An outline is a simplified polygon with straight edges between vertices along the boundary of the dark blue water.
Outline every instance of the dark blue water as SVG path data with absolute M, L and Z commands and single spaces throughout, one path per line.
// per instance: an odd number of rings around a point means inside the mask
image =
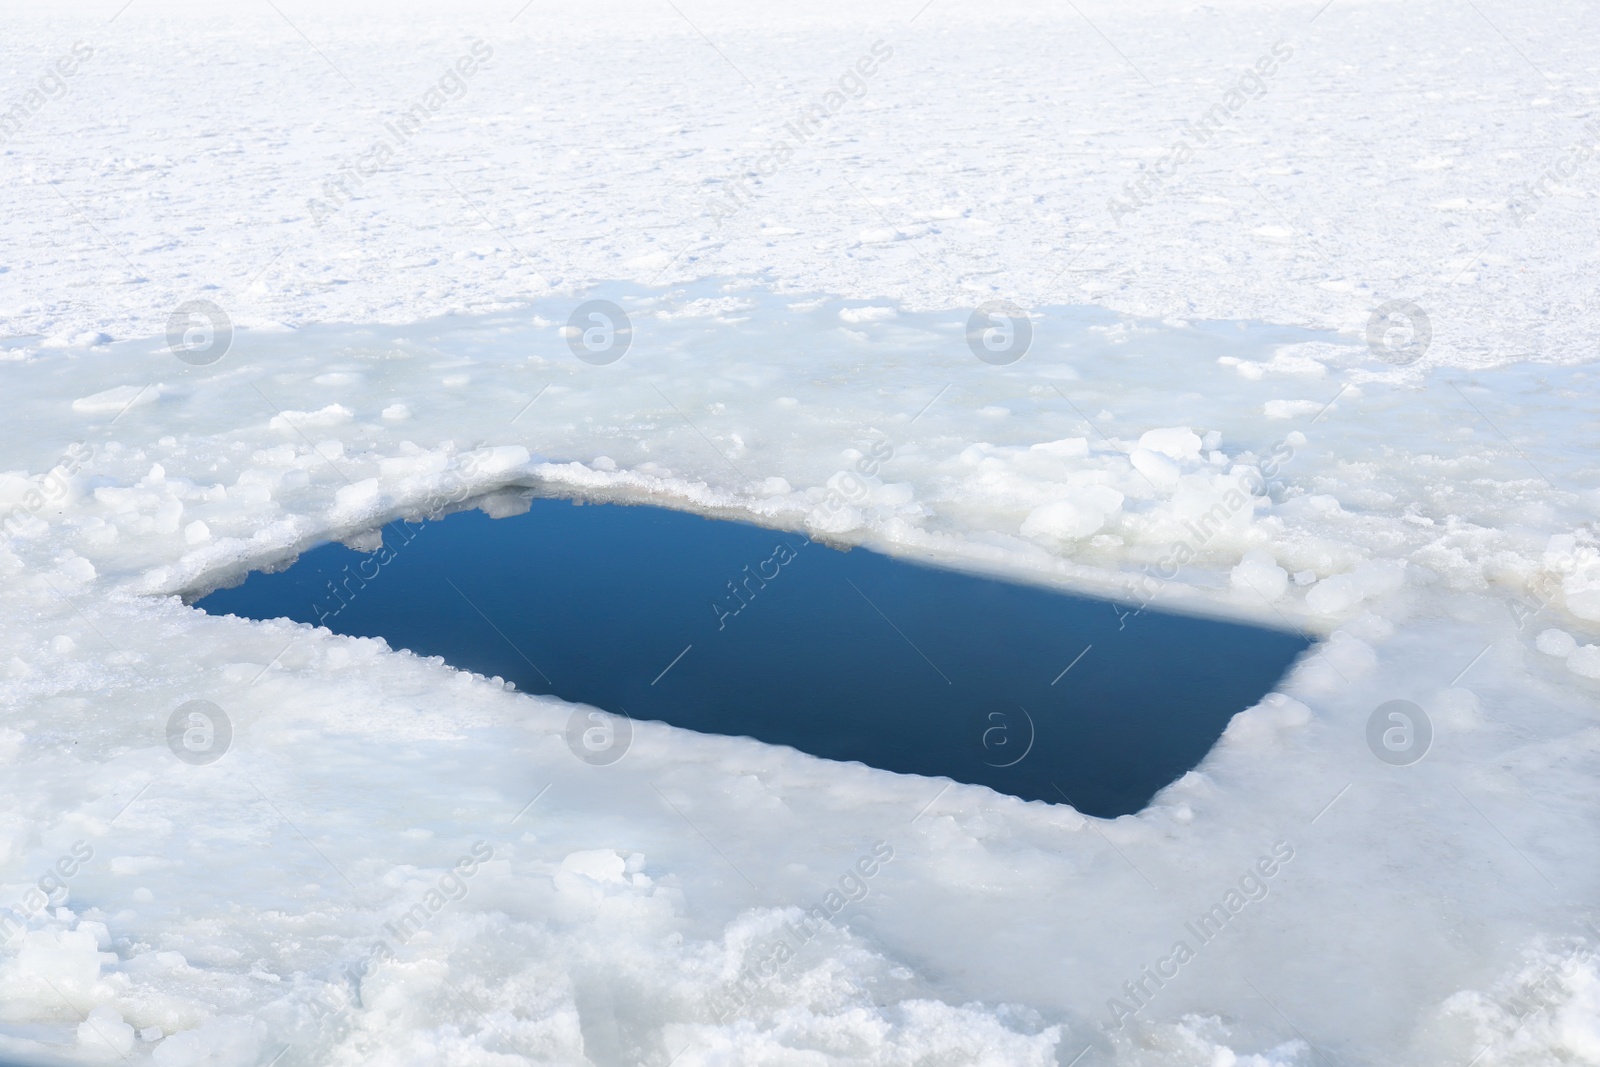
M 443 658 L 453 666 L 513 680 L 518 688 L 709 733 L 747 736 L 836 760 L 978 784 L 1030 800 L 1064 802 L 1099 817 L 1131 813 L 1201 760 L 1233 716 L 1269 691 L 1308 642 L 1298 635 L 1228 622 L 1154 612 L 897 560 L 868 550 L 839 551 L 795 534 L 654 507 L 534 499 L 528 513 L 494 521 L 476 510 L 417 525 L 396 521 L 383 529 L 384 549 L 365 554 L 334 543 L 313 549 L 285 572 L 252 574 L 241 584 L 197 601 L 206 612 L 258 618 L 287 617 Z

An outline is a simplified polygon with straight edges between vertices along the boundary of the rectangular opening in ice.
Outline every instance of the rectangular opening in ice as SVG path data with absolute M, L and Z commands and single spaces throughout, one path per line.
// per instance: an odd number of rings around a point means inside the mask
M 286 617 L 351 635 L 381 637 L 393 646 L 587 706 L 574 711 L 567 739 L 582 758 L 601 766 L 626 754 L 634 720 L 657 720 L 701 732 L 736 735 L 901 773 L 941 776 L 1106 817 L 1139 811 L 1161 789 L 1200 762 L 1232 717 L 1269 691 L 1308 642 L 1299 635 L 1233 622 L 1165 613 L 914 563 L 859 548 L 844 552 L 794 533 L 656 507 L 532 498 L 525 513 L 496 520 L 477 510 L 426 523 L 392 522 L 356 550 L 338 543 L 317 547 L 281 573 L 258 573 L 196 602 L 206 612 L 257 618 Z

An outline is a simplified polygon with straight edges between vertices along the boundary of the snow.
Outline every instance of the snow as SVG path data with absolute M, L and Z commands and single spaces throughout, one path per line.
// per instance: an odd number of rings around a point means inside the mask
M 807 4 L 804 11 L 704 0 L 680 15 L 667 5 L 619 1 L 596 19 L 571 19 L 543 0 L 513 19 L 497 6 L 457 5 L 447 20 L 417 4 L 403 19 L 326 7 L 219 15 L 141 0 L 113 22 L 88 3 L 10 15 L 17 90 L 82 39 L 94 55 L 4 146 L 19 207 L 3 221 L 11 331 L 70 341 L 94 332 L 121 339 L 164 333 L 171 310 L 197 295 L 219 301 L 237 325 L 412 321 L 458 310 L 488 310 L 614 278 L 672 282 L 711 274 L 775 276 L 791 287 L 936 308 L 1001 296 L 1027 307 L 1089 300 L 1133 314 L 1286 322 L 1364 334 L 1376 307 L 1402 297 L 1425 309 L 1435 336 L 1426 358 L 1489 366 L 1513 354 L 1570 362 L 1588 360 L 1598 315 L 1596 217 L 1586 201 L 1593 156 L 1568 167 L 1567 150 L 1587 136 L 1594 15 L 1549 2 L 1480 16 L 1443 2 L 1302 4 L 1082 3 L 1082 17 L 1043 2 L 929 6 L 868 16 L 846 3 Z M 360 153 L 479 39 L 494 55 L 378 172 L 350 184 Z M 1151 187 L 1164 151 L 1279 41 L 1295 54 L 1175 175 Z M 894 55 L 773 174 L 762 152 L 878 40 Z M 1142 181 L 1146 203 L 1127 215 L 1110 209 Z M 730 218 L 716 210 L 738 181 L 749 191 Z M 133 83 L 159 108 L 134 107 L 121 91 Z M 328 218 L 312 202 L 335 207 L 331 179 L 351 188 Z M 210 62 L 217 48 L 237 66 L 224 78 Z M 1573 172 L 1536 187 L 1553 165 Z
M 0 306 L 10 416 L 0 427 L 0 760 L 0 1055 L 186 1064 L 381 1062 L 1059 1064 L 1545 1063 L 1600 1060 L 1594 918 L 1600 635 L 1593 213 L 1580 178 L 1527 191 L 1581 137 L 1599 38 L 1575 10 L 1415 4 L 926 7 L 879 20 L 837 8 L 619 7 L 583 21 L 547 5 L 394 17 L 319 8 L 223 17 L 138 1 L 114 19 L 97 7 L 8 16 L 14 101 L 67 54 L 78 64 L 1 146 L 17 209 L 5 214 Z M 180 600 L 333 538 L 371 547 L 374 525 L 468 505 L 509 514 L 508 485 L 730 515 L 1022 580 L 1122 597 L 1127 627 L 1145 604 L 1304 628 L 1322 640 L 1275 692 L 1236 717 L 1210 757 L 1139 815 L 1106 822 L 988 792 L 640 722 L 624 759 L 597 766 L 568 748 L 569 707 L 384 646 L 295 625 L 200 616 Z M 480 40 L 494 52 L 391 161 L 317 226 L 307 202 Z M 1279 40 L 1294 52 L 1176 177 L 1127 190 Z M 760 154 L 880 40 L 894 53 L 774 175 L 758 174 Z M 1033 340 L 1020 360 L 989 363 L 967 344 L 972 309 L 996 298 L 1024 305 Z M 632 321 L 627 349 L 608 364 L 575 358 L 563 331 L 585 300 L 610 300 Z M 1396 701 L 1424 716 L 1398 729 L 1419 751 L 1369 750 L 1373 716 Z M 706 201 L 732 175 L 751 190 L 732 216 L 714 219 Z M 1216 905 L 1230 916 L 1220 937 L 1187 932 Z M 1139 196 L 1117 223 L 1105 202 Z

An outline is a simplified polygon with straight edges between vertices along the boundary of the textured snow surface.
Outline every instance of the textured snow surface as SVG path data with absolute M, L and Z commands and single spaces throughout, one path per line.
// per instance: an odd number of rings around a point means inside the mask
M 1594 9 L 1426 4 L 1017 8 L 932 5 L 882 16 L 701 6 L 351 14 L 291 5 L 226 18 L 136 2 L 126 10 L 6 15 L 7 98 L 27 111 L 0 151 L 8 176 L 0 291 L 7 411 L 0 442 L 0 1056 L 163 1064 L 834 1064 L 1600 1064 L 1600 825 L 1600 477 L 1590 159 L 1565 164 L 1598 89 Z M 1273 694 L 1238 716 L 1208 759 L 1140 814 L 1107 822 L 966 787 L 641 722 L 622 761 L 593 767 L 567 746 L 570 706 L 325 629 L 199 615 L 181 599 L 336 537 L 371 549 L 375 525 L 462 504 L 507 513 L 511 486 L 723 513 L 1042 583 L 1141 601 L 1303 627 L 1324 638 Z M 1117 224 L 1106 206 L 1283 39 L 1294 49 L 1217 137 Z M 481 40 L 494 51 L 399 153 L 317 226 L 325 186 Z M 881 39 L 894 55 L 727 218 L 713 202 Z M 217 301 L 237 327 L 228 354 L 206 366 L 178 360 L 164 337 L 172 310 L 193 298 Z M 968 313 L 995 296 L 1032 308 L 1030 351 L 999 367 L 968 350 Z M 562 329 L 589 297 L 626 309 L 632 346 L 609 366 L 579 361 Z M 1396 366 L 1367 345 L 1369 316 L 1390 299 L 1416 300 L 1433 333 L 1420 359 Z M 229 737 L 214 763 L 180 760 L 168 723 L 191 700 L 215 704 Z M 1519 225 L 1507 201 L 1557 163 L 1571 170 Z M 25 95 L 81 39 L 93 52 L 35 109 Z M 1430 737 L 1419 762 L 1390 741 Z
M 1593 210 L 1600 13 L 1592 4 L 1334 1 L 1298 4 L 933 3 L 896 5 L 806 4 L 801 15 L 735 2 L 572 4 L 462 4 L 371 15 L 303 3 L 209 13 L 138 0 L 112 23 L 99 3 L 74 14 L 7 14 L 8 100 L 17 100 L 80 40 L 94 53 L 2 147 L 11 207 L 0 221 L 0 309 L 11 332 L 60 341 L 159 334 L 172 307 L 199 294 L 221 301 L 239 323 L 408 321 L 453 311 L 492 309 L 614 278 L 645 282 L 766 272 L 792 288 L 891 297 L 919 307 L 970 306 L 995 293 L 1025 306 L 1091 302 L 1147 316 L 1241 317 L 1362 332 L 1379 304 L 1413 299 L 1430 316 L 1435 355 L 1480 365 L 1519 356 L 1575 362 L 1589 358 L 1600 317 L 1600 212 Z M 443 79 L 477 41 L 493 55 L 401 145 L 387 126 Z M 1249 77 L 1263 84 L 1181 162 L 1170 157 L 1185 134 Z M 794 122 L 850 76 L 843 105 L 809 131 Z

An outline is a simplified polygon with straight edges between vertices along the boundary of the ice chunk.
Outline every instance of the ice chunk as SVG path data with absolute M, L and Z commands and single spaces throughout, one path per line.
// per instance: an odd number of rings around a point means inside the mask
M 1324 406 L 1316 401 L 1275 399 L 1266 402 L 1263 407 L 1263 412 L 1267 417 L 1275 419 L 1288 419 L 1318 413 Z
M 1537 637 L 1535 643 L 1537 650 L 1544 654 L 1564 658 L 1568 656 L 1578 647 L 1575 638 L 1564 630 L 1554 628 L 1543 630 Z
M 1310 708 L 1303 703 L 1279 693 L 1269 693 L 1256 705 L 1234 716 L 1223 735 L 1228 743 L 1256 746 L 1270 746 L 1278 743 L 1282 734 L 1305 727 L 1313 717 Z
M 69 557 L 60 562 L 55 570 L 57 574 L 77 584 L 92 582 L 97 576 L 96 567 L 87 559 L 74 555 L 69 555 Z
M 1289 580 L 1287 571 L 1278 565 L 1271 554 L 1261 549 L 1253 549 L 1245 553 L 1240 563 L 1230 571 L 1230 583 L 1237 589 L 1253 591 L 1269 600 L 1276 600 L 1286 592 Z
M 334 495 L 336 511 L 347 514 L 368 512 L 375 506 L 380 494 L 380 484 L 377 478 L 370 478 L 339 488 Z
M 481 475 L 493 475 L 502 474 L 528 464 L 531 458 L 528 449 L 519 445 L 514 446 L 499 446 L 475 451 L 464 456 L 464 462 L 472 464 L 471 468 Z
M 1325 615 L 1340 615 L 1369 597 L 1384 595 L 1399 588 L 1404 580 L 1404 563 L 1392 561 L 1368 561 L 1349 573 L 1330 576 L 1317 583 L 1306 595 L 1306 604 L 1312 610 Z
M 151 1058 L 156 1067 L 210 1067 L 214 1065 L 254 1062 L 264 1044 L 263 1033 L 265 1026 L 258 1021 L 223 1017 L 207 1018 L 199 1028 L 172 1034 L 156 1047 Z
M 162 391 L 160 386 L 145 386 L 124 385 L 105 390 L 74 400 L 71 405 L 73 411 L 82 414 L 119 414 L 128 409 L 145 406 L 157 400 Z
M 893 308 L 881 306 L 867 306 L 856 308 L 844 308 L 839 311 L 839 318 L 843 321 L 854 324 L 887 321 L 896 318 L 896 313 Z
M 1564 599 L 1568 610 L 1576 617 L 1591 621 L 1600 621 L 1600 577 L 1572 576 L 1563 582 Z
M 1044 537 L 1068 540 L 1086 537 L 1100 530 L 1105 524 L 1109 515 L 1119 510 L 1124 500 L 1123 494 L 1105 486 L 1086 486 L 1072 491 L 1069 499 L 1052 502 L 1033 509 L 1022 523 L 1020 532 L 1026 537 Z
M 1568 669 L 1577 674 L 1587 678 L 1600 679 L 1600 646 L 1590 644 L 1579 647 L 1566 657 L 1566 662 Z
M 119 1012 L 107 1005 L 101 1005 L 92 1009 L 77 1028 L 77 1038 L 79 1046 L 91 1054 L 109 1052 L 125 1058 L 135 1045 L 135 1032 L 133 1027 L 125 1022 Z
M 86 930 L 65 931 L 57 929 L 29 930 L 23 934 L 20 948 L 15 957 L 0 967 L 0 1000 L 11 1002 L 35 1000 L 54 1009 L 60 1003 L 57 994 L 51 992 L 52 985 L 62 995 L 86 996 L 92 993 L 100 977 L 101 962 L 97 940 L 93 932 Z
M 313 427 L 324 427 L 337 425 L 350 421 L 353 417 L 353 412 L 343 405 L 335 403 L 314 411 L 285 410 L 271 419 L 269 425 L 272 429 L 288 431 Z
M 1360 602 L 1361 594 L 1352 576 L 1348 574 L 1340 574 L 1327 577 L 1318 582 L 1306 595 L 1306 605 L 1314 611 L 1329 615 L 1342 613 Z
M 1138 443 L 1140 448 L 1165 454 L 1175 460 L 1194 460 L 1198 458 L 1202 443 L 1202 439 L 1187 426 L 1153 429 L 1142 434 Z
M 1156 486 L 1164 488 L 1176 484 L 1182 473 L 1178 465 L 1165 455 L 1143 447 L 1134 450 L 1130 457 L 1133 466 Z
M 626 860 L 613 849 L 598 849 L 571 853 L 564 858 L 561 865 L 563 871 L 582 875 L 598 882 L 623 882 L 626 869 Z
M 1038 443 L 1031 446 L 1031 450 L 1068 458 L 1077 458 L 1086 457 L 1089 453 L 1087 438 L 1078 437 Z

